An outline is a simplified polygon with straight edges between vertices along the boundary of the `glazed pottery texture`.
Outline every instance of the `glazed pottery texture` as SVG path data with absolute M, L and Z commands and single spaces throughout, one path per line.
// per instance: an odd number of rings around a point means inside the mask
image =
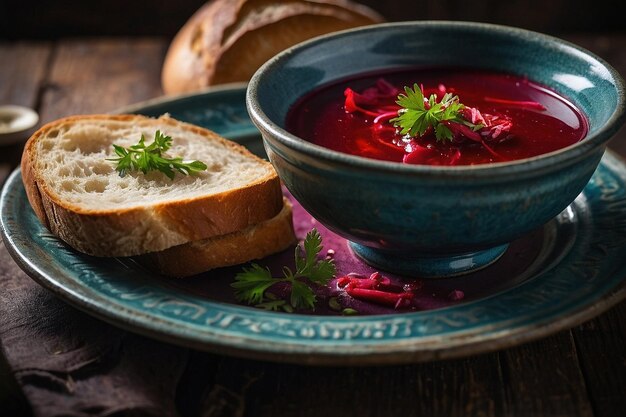
M 416 269 L 424 275 L 450 275 L 486 265 L 498 257 L 506 243 L 542 225 L 565 209 L 583 189 L 599 163 L 607 142 L 624 122 L 624 82 L 614 69 L 590 53 L 564 41 L 533 32 L 493 25 L 455 22 L 406 22 L 379 25 L 327 35 L 293 47 L 267 62 L 253 77 L 247 91 L 248 112 L 262 134 L 268 155 L 288 189 L 317 220 L 354 243 L 353 247 L 370 262 L 408 273 L 426 261 L 436 260 L 432 271 Z M 421 66 L 489 69 L 523 76 L 549 87 L 568 99 L 583 111 L 589 122 L 589 133 L 583 141 L 564 149 L 537 157 L 518 161 L 485 165 L 444 167 L 411 165 L 374 160 L 328 150 L 296 137 L 285 130 L 286 113 L 297 99 L 318 86 L 359 74 L 388 69 Z

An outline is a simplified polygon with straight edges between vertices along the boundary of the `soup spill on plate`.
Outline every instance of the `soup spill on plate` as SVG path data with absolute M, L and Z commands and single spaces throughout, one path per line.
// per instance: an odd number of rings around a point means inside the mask
M 571 103 L 551 90 L 525 78 L 513 75 L 479 70 L 443 69 L 412 69 L 386 72 L 382 74 L 365 75 L 320 87 L 302 98 L 290 109 L 286 119 L 286 127 L 288 131 L 312 143 L 340 152 L 380 160 L 429 165 L 469 165 L 511 161 L 532 157 L 564 148 L 583 139 L 588 131 L 588 124 L 582 113 Z

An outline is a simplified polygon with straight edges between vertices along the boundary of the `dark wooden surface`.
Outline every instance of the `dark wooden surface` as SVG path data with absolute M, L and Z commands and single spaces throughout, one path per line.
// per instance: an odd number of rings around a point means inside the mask
M 208 0 L 109 0 L 105 2 L 77 0 L 1 0 L 0 5 L 0 39 L 53 39 L 71 36 L 129 36 L 173 36 L 193 12 Z M 567 31 L 624 31 L 624 17 L 626 13 L 626 3 L 618 0 L 505 0 L 487 0 L 477 1 L 455 0 L 358 0 L 363 4 L 367 5 L 391 21 L 416 20 L 463 20 L 496 23 L 553 33 Z
M 239 359 L 174 348 L 187 363 L 175 387 L 175 406 L 181 416 L 447 416 L 622 416 L 626 414 L 626 301 L 581 326 L 515 348 L 463 359 L 401 366 L 350 368 L 315 368 Z M 112 38 L 48 42 L 0 42 L 0 104 L 13 103 L 36 107 L 45 122 L 65 115 L 106 111 L 160 95 L 159 73 L 167 42 L 158 38 Z M 0 356 L 0 415 L 28 415 L 32 399 L 21 394 L 21 382 L 11 365 Z M 626 35 L 579 35 L 563 36 L 601 55 L 622 73 L 626 75 Z M 11 283 L 32 283 L 10 258 L 4 246 L 0 244 L 0 289 L 5 309 L 11 308 Z M 0 149 L 0 182 L 19 163 L 20 145 Z M 173 348 L 158 342 L 130 335 L 121 344 L 140 341 L 154 352 Z M 626 130 L 622 129 L 610 146 L 626 157 Z M 41 289 L 45 302 L 59 305 L 56 311 L 78 315 L 84 314 L 63 305 Z M 149 386 L 154 375 L 137 374 L 136 387 Z M 45 406 L 33 408 L 38 415 L 46 415 Z M 85 394 L 77 388 L 72 395 L 79 396 Z

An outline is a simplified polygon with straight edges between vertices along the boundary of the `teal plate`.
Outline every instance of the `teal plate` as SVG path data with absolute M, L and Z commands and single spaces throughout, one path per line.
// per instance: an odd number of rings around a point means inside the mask
M 464 356 L 508 347 L 553 333 L 594 317 L 626 297 L 626 250 L 626 165 L 609 151 L 587 187 L 572 205 L 546 227 L 540 266 L 519 282 L 481 298 L 436 310 L 373 316 L 320 316 L 269 312 L 210 299 L 181 290 L 125 260 L 92 258 L 74 251 L 48 232 L 36 218 L 27 201 L 19 170 L 10 175 L 0 198 L 0 217 L 4 242 L 15 260 L 31 277 L 63 299 L 90 314 L 120 327 L 172 343 L 225 354 L 305 364 L 334 364 L 338 365 L 400 363 Z M 211 128 L 228 137 L 259 145 L 260 140 L 247 116 L 244 100 L 245 88 L 241 85 L 211 90 L 198 94 L 149 102 L 123 110 L 153 115 L 169 112 L 172 116 Z

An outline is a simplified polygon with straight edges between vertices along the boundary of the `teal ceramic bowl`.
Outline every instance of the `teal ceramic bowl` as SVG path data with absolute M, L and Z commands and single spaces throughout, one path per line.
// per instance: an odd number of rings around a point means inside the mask
M 542 225 L 565 209 L 580 193 L 597 167 L 608 141 L 624 122 L 624 82 L 616 71 L 595 55 L 567 42 L 538 33 L 503 26 L 457 22 L 406 22 L 371 26 L 324 36 L 292 47 L 264 64 L 251 79 L 247 92 L 247 106 L 252 120 L 261 131 L 268 156 L 288 189 L 316 219 L 335 232 L 350 240 L 352 249 L 369 263 L 386 270 L 422 277 L 450 276 L 467 272 L 489 265 L 505 251 L 509 242 Z M 285 130 L 285 120 L 289 108 L 301 97 L 319 86 L 359 74 L 389 69 L 421 66 L 489 69 L 524 76 L 554 90 L 574 103 L 588 118 L 589 132 L 586 138 L 575 145 L 547 154 L 519 161 L 470 166 L 420 166 L 374 160 L 333 151 L 310 143 Z

